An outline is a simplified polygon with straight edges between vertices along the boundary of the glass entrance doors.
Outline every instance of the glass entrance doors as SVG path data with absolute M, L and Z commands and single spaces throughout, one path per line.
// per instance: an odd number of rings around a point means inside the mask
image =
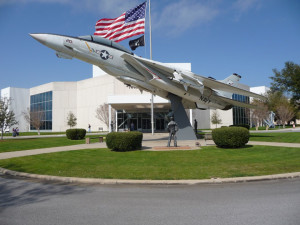
M 151 119 L 147 118 L 142 118 L 141 122 L 142 120 L 142 130 L 151 130 Z
M 131 129 L 136 130 L 144 132 L 151 132 L 151 117 L 150 113 L 126 113 L 122 111 L 118 111 L 118 130 L 122 131 L 123 130 L 133 130 Z M 155 131 L 165 131 L 167 122 L 165 118 L 167 118 L 168 113 L 162 112 L 158 113 L 154 113 L 154 127 Z

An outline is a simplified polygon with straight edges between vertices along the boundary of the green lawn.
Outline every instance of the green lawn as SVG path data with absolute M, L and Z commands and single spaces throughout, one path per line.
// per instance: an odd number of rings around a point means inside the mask
M 275 128 L 269 128 L 269 130 L 284 130 L 283 126 L 282 125 L 278 126 L 280 125 L 276 125 Z M 291 125 L 287 125 L 286 124 L 285 129 L 289 128 L 293 128 L 293 126 Z M 266 127 L 259 127 L 258 130 L 266 130 Z M 255 131 L 256 129 L 257 128 L 254 127 L 250 128 L 250 130 Z M 298 128 L 299 126 L 300 125 L 295 126 Z
M 45 132 L 41 131 L 40 134 L 40 135 L 44 136 L 42 135 L 64 135 L 67 133 L 65 132 Z M 19 136 L 31 136 L 38 135 L 38 132 L 21 132 L 20 131 Z M 87 132 L 87 135 L 95 133 L 104 133 L 102 132 L 97 131 L 93 131 L 91 132 Z M 4 133 L 3 136 L 12 136 L 12 133 Z M 0 135 L 1 137 L 1 133 Z
M 300 143 L 300 132 L 292 132 L 278 133 L 272 132 L 274 133 L 250 133 L 250 141 L 256 141 L 271 142 L 275 142 L 292 143 Z
M 66 132 L 40 132 L 40 135 L 55 135 L 66 134 Z M 20 131 L 19 136 L 29 136 L 38 135 L 38 132 L 21 132 Z M 4 133 L 3 136 L 12 136 L 12 133 Z
M 98 149 L 63 152 L 8 159 L 0 161 L 0 166 L 12 170 L 30 173 L 72 177 L 105 178 L 134 179 L 205 179 L 215 177 L 233 177 L 250 176 L 294 172 L 300 171 L 300 148 L 269 147 L 265 146 L 249 146 L 239 149 L 220 149 L 216 147 L 204 147 L 200 150 L 190 151 L 180 151 L 158 152 L 143 151 L 123 152 L 113 152 L 107 149 Z
M 52 138 L 42 138 L 22 139 L 8 139 L 0 140 L 0 153 L 3 152 L 7 152 L 24 150 L 35 149 L 53 147 L 65 146 L 72 145 L 83 144 L 85 143 L 85 139 L 81 140 L 70 140 L 65 137 L 54 137 Z M 95 139 L 91 139 L 91 143 L 97 142 L 99 140 Z M 93 136 L 92 135 L 88 137 L 99 137 L 99 135 Z
M 10 139 L 0 140 L 0 153 L 5 152 L 25 150 L 43 148 L 63 146 L 82 144 L 84 144 L 86 140 L 70 140 L 65 137 L 54 137 L 52 138 L 43 138 L 21 139 Z M 277 142 L 296 143 L 300 143 L 300 132 L 291 132 L 287 133 L 250 133 L 250 141 L 256 141 Z M 92 143 L 99 141 L 96 139 L 91 139 Z M 92 135 L 89 137 L 97 137 L 100 135 Z M 100 136 L 105 136 L 104 134 Z

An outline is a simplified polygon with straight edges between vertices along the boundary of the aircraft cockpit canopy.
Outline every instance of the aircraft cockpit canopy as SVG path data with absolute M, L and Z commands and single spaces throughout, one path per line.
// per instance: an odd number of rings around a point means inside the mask
M 91 35 L 87 35 L 85 36 L 79 36 L 78 38 L 89 41 L 97 43 L 110 47 L 114 48 L 127 53 L 131 54 L 133 53 L 121 45 L 115 42 L 105 38 L 99 36 Z

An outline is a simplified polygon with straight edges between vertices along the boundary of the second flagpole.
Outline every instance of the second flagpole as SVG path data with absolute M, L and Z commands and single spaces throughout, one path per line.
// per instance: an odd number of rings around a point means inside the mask
M 150 60 L 152 60 L 152 37 L 151 20 L 151 0 L 149 0 L 149 26 L 150 34 L 149 32 L 150 38 Z M 151 127 L 152 135 L 154 135 L 154 105 L 153 101 L 154 97 L 153 96 L 153 92 L 151 95 Z

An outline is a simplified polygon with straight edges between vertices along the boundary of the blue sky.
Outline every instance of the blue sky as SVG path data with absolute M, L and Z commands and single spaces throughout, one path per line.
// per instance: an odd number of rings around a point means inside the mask
M 242 75 L 241 83 L 251 86 L 269 86 L 271 81 L 268 77 L 273 76 L 272 68 L 283 69 L 285 61 L 291 61 L 300 64 L 300 1 L 295 0 L 153 0 L 151 2 L 153 59 L 162 62 L 192 62 L 192 72 L 202 75 L 222 79 L 233 73 Z M 77 81 L 92 77 L 92 66 L 76 59 L 68 60 L 56 58 L 54 51 L 42 45 L 30 37 L 28 33 L 51 33 L 75 36 L 93 34 L 96 21 L 102 18 L 113 18 L 117 17 L 127 10 L 143 2 L 143 0 L 20 0 L 0 0 L 0 39 L 1 43 L 0 62 L 0 89 L 7 87 L 17 87 L 28 88 L 54 81 Z M 149 43 L 144 47 L 138 48 L 135 53 L 143 57 L 149 58 Z M 128 48 L 128 39 L 119 43 Z M 146 34 L 147 43 L 149 41 L 147 29 Z

